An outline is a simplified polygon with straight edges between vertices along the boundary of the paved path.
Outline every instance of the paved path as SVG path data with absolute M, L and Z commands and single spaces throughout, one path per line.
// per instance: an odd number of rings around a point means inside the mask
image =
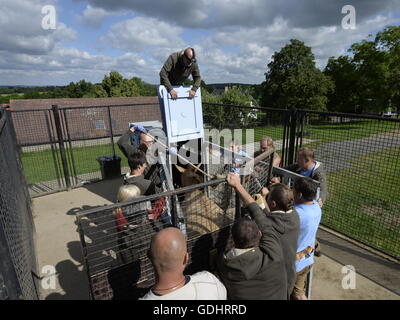
M 317 159 L 323 162 L 324 165 L 327 172 L 335 171 L 351 167 L 352 165 L 352 161 L 358 160 L 359 157 L 368 155 L 372 153 L 381 151 L 389 148 L 400 147 L 400 133 L 388 133 L 386 134 L 378 134 L 365 138 L 346 140 L 339 141 L 323 144 L 316 147 Z

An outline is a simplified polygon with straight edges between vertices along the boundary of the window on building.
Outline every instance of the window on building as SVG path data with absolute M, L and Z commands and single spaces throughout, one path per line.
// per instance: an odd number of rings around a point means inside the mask
M 95 120 L 95 129 L 101 130 L 105 130 L 106 129 L 105 126 L 104 120 Z

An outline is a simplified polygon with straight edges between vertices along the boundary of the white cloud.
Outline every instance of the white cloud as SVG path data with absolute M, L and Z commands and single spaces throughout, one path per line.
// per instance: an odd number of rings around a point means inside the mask
M 96 7 L 92 7 L 91 5 L 87 5 L 84 11 L 83 12 L 82 16 L 78 17 L 78 21 L 82 24 L 89 27 L 93 28 L 97 28 L 101 26 L 104 20 L 108 17 L 118 15 L 122 15 L 127 14 L 127 10 L 113 11 L 108 11 L 102 8 Z
M 328 57 L 342 55 L 351 44 L 366 38 L 369 33 L 382 29 L 389 24 L 398 24 L 400 21 L 389 14 L 376 14 L 394 4 L 396 0 L 371 1 L 352 1 L 357 11 L 357 30 L 342 30 L 340 23 L 342 15 L 335 7 L 345 0 L 333 1 L 323 6 L 316 0 L 280 1 L 274 0 L 199 0 L 189 5 L 186 0 L 167 1 L 163 0 L 139 0 L 135 1 L 121 0 L 85 0 L 86 6 L 79 19 L 83 27 L 98 27 L 108 16 L 134 13 L 134 18 L 116 23 L 104 34 L 89 43 L 80 42 L 76 31 L 60 21 L 56 30 L 45 30 L 41 28 L 42 6 L 52 4 L 66 15 L 67 8 L 56 0 L 3 0 L 0 13 L 0 84 L 64 84 L 82 79 L 96 83 L 112 70 L 117 70 L 127 77 L 137 76 L 151 83 L 159 83 L 158 73 L 168 55 L 189 45 L 193 46 L 196 50 L 202 76 L 207 83 L 228 82 L 261 83 L 265 78 L 264 74 L 273 53 L 279 50 L 293 38 L 304 41 L 307 46 L 311 46 L 318 66 L 324 68 Z M 76 40 L 80 47 L 67 47 L 67 41 Z M 96 50 L 89 52 L 83 48 L 97 48 L 101 43 L 104 51 Z M 188 45 L 184 39 L 194 39 Z M 113 58 L 103 52 L 112 52 Z M 206 30 L 209 36 L 202 36 Z
M 57 43 L 74 40 L 78 36 L 75 30 L 68 28 L 64 23 L 57 23 L 55 30 L 44 30 L 42 27 L 42 20 L 44 16 L 41 11 L 42 7 L 49 4 L 55 4 L 53 0 L 40 0 L 33 2 L 26 0 L 7 0 L 2 3 L 0 15 L 0 28 L 1 32 L 0 43 L 0 51 L 4 51 L 17 53 L 38 54 L 44 54 L 50 52 Z
M 336 26 L 325 27 L 325 26 L 309 28 L 291 28 L 287 21 L 278 16 L 268 27 L 240 28 L 229 27 L 205 39 L 201 45 L 202 50 L 198 50 L 198 58 L 202 71 L 202 75 L 206 82 L 210 83 L 217 82 L 237 82 L 239 78 L 248 83 L 259 83 L 265 80 L 264 74 L 267 70 L 267 65 L 270 61 L 273 53 L 278 51 L 292 39 L 299 39 L 312 48 L 314 54 L 317 67 L 324 68 L 329 57 L 342 55 L 351 44 L 365 39 L 372 30 L 381 30 L 388 24 L 399 24 L 400 20 L 389 15 L 385 16 L 381 15 L 358 23 L 356 30 L 346 30 Z M 223 46 L 228 46 L 235 49 L 222 50 Z
M 80 0 L 89 2 L 91 6 L 111 11 L 124 9 L 150 17 L 156 17 L 187 28 L 218 28 L 230 26 L 253 27 L 267 27 L 275 17 L 280 16 L 290 22 L 291 26 L 304 28 L 334 25 L 339 25 L 343 16 L 341 10 L 343 6 L 349 4 L 348 0 L 323 1 L 319 0 L 202 0 L 193 1 L 181 0 L 168 1 L 164 0 L 137 0 L 133 1 L 125 0 Z M 360 22 L 385 10 L 391 10 L 399 6 L 399 0 L 352 0 L 351 4 L 356 8 L 357 18 Z
M 158 47 L 183 46 L 184 42 L 178 35 L 184 32 L 182 28 L 163 22 L 153 18 L 137 17 L 125 21 L 114 24 L 108 34 L 105 35 L 101 40 L 115 48 L 133 51 L 143 50 L 149 47 Z

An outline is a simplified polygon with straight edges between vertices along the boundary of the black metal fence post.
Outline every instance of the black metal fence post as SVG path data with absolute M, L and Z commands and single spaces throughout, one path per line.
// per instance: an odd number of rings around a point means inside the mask
M 69 172 L 68 167 L 67 158 L 64 143 L 64 139 L 62 134 L 61 119 L 60 121 L 59 109 L 57 105 L 52 105 L 52 109 L 55 123 L 56 130 L 58 141 L 60 148 L 60 152 L 62 163 L 66 185 L 68 189 L 71 188 L 71 184 Z
M 296 137 L 297 117 L 298 111 L 296 108 L 292 108 L 289 123 L 289 142 L 288 159 L 287 164 L 289 165 L 295 162 L 295 152 L 296 142 L 295 144 Z
M 110 132 L 111 145 L 112 147 L 113 157 L 114 159 L 116 155 L 115 153 L 115 149 L 113 135 L 112 121 L 111 116 L 110 108 L 109 106 L 107 107 L 108 113 L 109 122 Z

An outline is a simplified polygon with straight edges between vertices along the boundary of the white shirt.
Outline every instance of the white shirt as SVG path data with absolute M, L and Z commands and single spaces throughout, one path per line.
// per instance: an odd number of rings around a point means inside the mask
M 207 271 L 202 271 L 190 276 L 190 280 L 187 284 L 180 288 L 170 293 L 160 296 L 154 294 L 152 290 L 151 290 L 142 298 L 140 300 L 227 300 L 227 294 L 225 286 L 211 273 Z

